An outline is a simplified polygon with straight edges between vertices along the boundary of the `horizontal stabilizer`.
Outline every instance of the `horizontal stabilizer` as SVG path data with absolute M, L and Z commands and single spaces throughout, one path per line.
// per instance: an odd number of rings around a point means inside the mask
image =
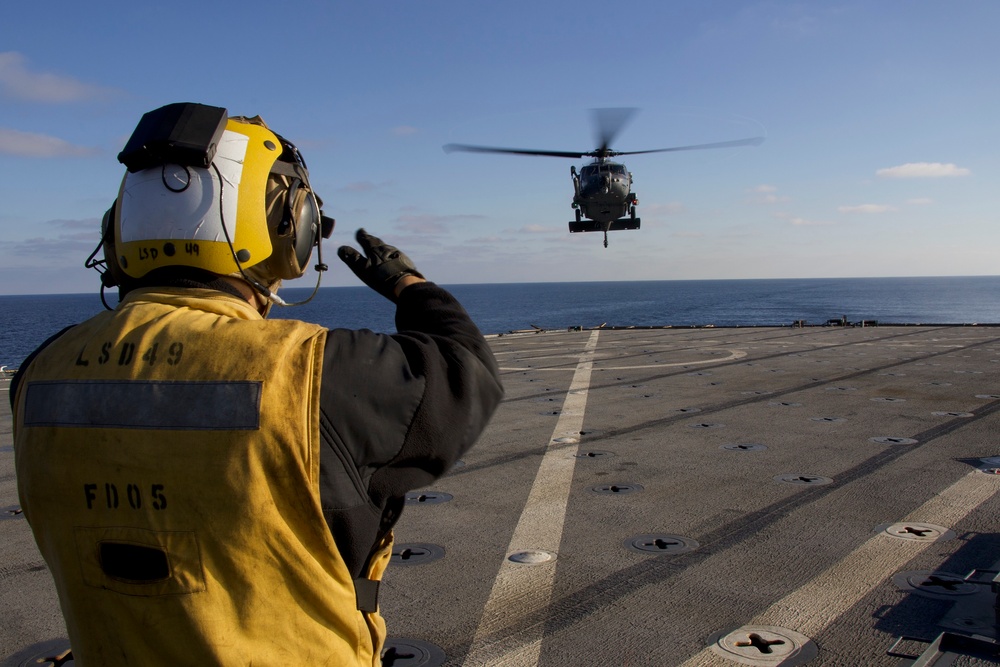
M 604 232 L 606 223 L 602 223 L 590 220 L 569 221 L 569 230 L 571 233 L 584 232 Z M 609 231 L 631 230 L 640 228 L 640 219 L 622 218 L 611 222 L 607 229 Z

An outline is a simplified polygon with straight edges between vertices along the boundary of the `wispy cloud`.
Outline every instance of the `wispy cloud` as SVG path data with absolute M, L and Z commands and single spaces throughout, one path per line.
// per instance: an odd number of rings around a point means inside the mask
M 450 223 L 484 220 L 485 216 L 472 214 L 444 215 L 409 213 L 404 213 L 396 218 L 396 228 L 400 230 L 418 234 L 433 235 L 450 233 Z
M 911 205 L 923 206 L 932 204 L 933 200 L 929 198 L 914 198 L 906 201 L 906 204 Z
M 23 132 L 6 128 L 0 128 L 0 154 L 28 157 L 46 158 L 57 157 L 83 157 L 99 154 L 99 150 L 95 148 L 79 146 L 58 138 L 41 134 Z
M 0 254 L 6 263 L 27 257 L 66 257 L 75 262 L 77 258 L 82 263 L 85 254 L 93 250 L 100 238 L 100 220 L 96 218 L 87 218 L 83 219 L 55 219 L 41 223 L 39 231 L 44 235 L 21 240 L 9 241 L 0 240 Z
M 794 216 L 783 212 L 774 214 L 779 219 L 789 222 L 791 225 L 800 227 L 813 226 L 822 226 L 834 224 L 832 222 L 819 220 L 809 219 L 798 216 Z
M 368 181 L 361 181 L 357 182 L 351 182 L 338 189 L 338 192 L 359 193 L 365 193 L 383 189 L 392 185 L 392 181 L 387 181 L 379 183 Z
M 874 214 L 890 212 L 898 210 L 894 207 L 886 205 L 876 204 L 861 204 L 863 205 L 847 206 L 840 206 L 837 210 L 841 213 L 852 214 L 856 213 L 867 214 Z
M 34 71 L 28 67 L 26 58 L 17 51 L 0 52 L 0 93 L 6 96 L 25 101 L 61 104 L 94 99 L 113 93 L 112 89 L 85 83 L 69 77 L 51 73 Z
M 880 177 L 901 179 L 914 178 L 933 178 L 966 176 L 971 174 L 971 170 L 959 167 L 952 163 L 937 163 L 920 162 L 918 163 L 907 163 L 902 165 L 877 170 L 876 175 Z
M 646 205 L 642 205 L 636 210 L 641 213 L 649 216 L 670 215 L 679 214 L 685 212 L 685 206 L 679 202 L 671 202 L 667 203 L 659 203 Z
M 418 128 L 411 126 L 404 125 L 400 126 L 393 127 L 390 131 L 392 135 L 401 137 L 404 136 L 410 136 L 419 133 Z
M 746 190 L 753 195 L 752 202 L 762 204 L 769 204 L 782 203 L 790 201 L 789 197 L 776 194 L 778 189 L 777 187 L 772 185 L 762 184 Z

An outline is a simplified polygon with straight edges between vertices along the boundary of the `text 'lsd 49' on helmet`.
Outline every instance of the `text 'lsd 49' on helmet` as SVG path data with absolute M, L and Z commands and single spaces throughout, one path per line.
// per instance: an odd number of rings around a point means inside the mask
M 105 234 L 105 257 L 112 277 L 141 279 L 153 270 L 169 267 L 191 267 L 222 275 L 239 274 L 264 291 L 281 280 L 301 277 L 314 247 L 333 230 L 333 220 L 322 215 L 321 202 L 311 189 L 305 164 L 295 146 L 270 130 L 260 118 L 228 117 L 226 109 L 187 103 L 169 105 L 145 114 L 118 159 L 128 168 L 109 222 L 114 228 Z

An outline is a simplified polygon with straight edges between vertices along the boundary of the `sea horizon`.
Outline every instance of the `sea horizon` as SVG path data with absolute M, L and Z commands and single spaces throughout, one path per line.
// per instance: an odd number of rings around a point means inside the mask
M 1000 323 L 1000 276 L 901 276 L 874 278 L 777 278 L 617 281 L 484 283 L 443 284 L 463 305 L 485 335 L 527 330 L 608 327 L 673 327 L 818 326 L 837 322 L 879 324 L 987 325 Z M 15 367 L 42 341 L 66 326 L 83 321 L 104 309 L 98 290 L 87 293 L 0 295 L 5 324 L 0 334 L 0 365 Z M 360 283 L 354 286 L 321 286 L 314 299 L 302 305 L 272 308 L 271 318 L 300 319 L 331 328 L 366 329 L 390 333 L 396 330 L 392 303 Z M 308 299 L 314 288 L 310 287 L 286 287 L 278 293 L 290 304 Z M 104 293 L 109 305 L 117 304 L 117 290 Z
M 951 279 L 1000 278 L 1000 273 L 995 274 L 967 274 L 888 276 L 835 276 L 798 278 L 794 277 L 719 278 L 672 278 L 572 281 L 540 280 L 489 282 L 463 282 L 453 283 L 433 281 L 445 288 L 467 286 L 498 285 L 531 285 L 546 284 L 559 285 L 582 284 L 631 283 L 659 283 L 666 282 L 683 283 L 788 281 L 867 280 Z M 50 296 L 72 296 L 92 294 L 99 294 L 99 282 L 95 282 L 94 289 L 70 292 L 0 293 L 0 298 L 11 297 Z M 285 284 L 280 288 L 279 294 L 286 290 L 301 290 L 312 291 L 315 286 L 304 279 L 300 279 L 295 285 Z M 359 284 L 341 285 L 320 285 L 319 289 L 337 288 L 350 288 L 364 286 Z

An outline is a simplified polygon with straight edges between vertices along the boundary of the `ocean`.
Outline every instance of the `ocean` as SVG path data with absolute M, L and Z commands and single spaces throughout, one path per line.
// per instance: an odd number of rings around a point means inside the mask
M 877 322 L 883 324 L 1000 324 L 1000 276 L 972 277 L 733 280 L 487 284 L 446 286 L 462 303 L 485 334 L 496 334 L 536 327 L 546 329 L 605 326 L 789 326 L 801 320 L 807 325 L 819 325 L 846 317 L 849 322 Z M 0 296 L 3 324 L 0 330 L 0 365 L 15 369 L 35 347 L 61 328 L 82 321 L 104 309 L 97 291 L 91 294 L 16 296 Z M 306 320 L 329 327 L 362 328 L 386 332 L 395 331 L 392 304 L 365 287 L 322 287 L 314 300 L 306 305 L 273 309 L 271 316 Z M 306 298 L 312 288 L 288 288 L 280 293 L 289 302 Z M 117 294 L 108 294 L 109 304 L 117 301 Z

